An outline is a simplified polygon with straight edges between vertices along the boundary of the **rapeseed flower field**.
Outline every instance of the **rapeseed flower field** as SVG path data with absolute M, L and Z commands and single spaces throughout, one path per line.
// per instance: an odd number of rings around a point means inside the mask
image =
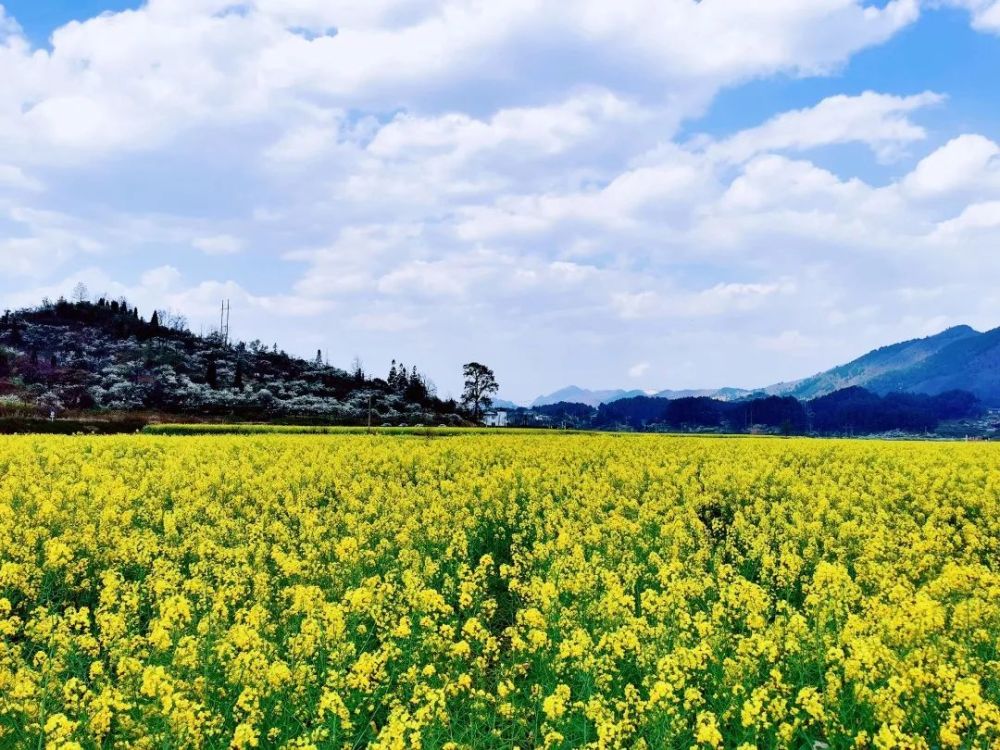
M 993 445 L 589 435 L 511 435 L 423 438 L 356 435 L 21 437 L 0 438 L 0 748 L 367 748 L 393 750 L 484 748 L 1000 748 L 1000 454 Z

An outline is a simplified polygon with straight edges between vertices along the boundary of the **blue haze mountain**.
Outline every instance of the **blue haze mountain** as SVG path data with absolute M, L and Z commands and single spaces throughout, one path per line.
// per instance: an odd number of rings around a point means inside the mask
M 804 401 L 826 395 L 842 389 L 858 386 L 882 395 L 894 392 L 906 392 L 936 395 L 951 390 L 963 390 L 975 394 L 986 406 L 1000 407 L 1000 328 L 981 333 L 966 325 L 959 325 L 931 336 L 901 342 L 876 349 L 849 362 L 800 380 L 784 382 L 753 390 L 739 388 L 664 390 L 651 394 L 644 391 L 618 389 L 592 390 L 571 386 L 535 400 L 534 405 L 552 404 L 560 401 L 584 403 L 593 406 L 639 395 L 654 395 L 662 398 L 709 397 L 724 401 L 736 401 L 756 395 L 793 396 Z

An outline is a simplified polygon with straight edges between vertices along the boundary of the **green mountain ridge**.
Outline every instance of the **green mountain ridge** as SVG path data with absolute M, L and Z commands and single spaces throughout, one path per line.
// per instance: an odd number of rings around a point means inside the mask
M 876 392 L 905 391 L 933 394 L 956 389 L 969 391 L 975 394 L 985 403 L 991 405 L 1000 405 L 1000 327 L 986 332 L 959 338 L 910 368 L 902 371 L 886 373 L 872 381 L 869 387 Z
M 738 401 L 762 395 L 793 396 L 802 401 L 808 401 L 850 387 L 861 387 L 881 395 L 897 392 L 937 395 L 954 389 L 974 393 L 986 407 L 1000 408 L 1000 327 L 982 333 L 967 325 L 958 325 L 931 336 L 904 341 L 875 349 L 849 362 L 800 380 L 784 382 L 757 389 L 726 388 L 714 389 L 661 390 L 651 395 L 668 399 L 704 396 L 723 401 Z M 649 395 L 642 391 L 620 389 L 593 391 L 572 386 L 535 400 L 533 407 L 562 401 L 584 403 L 594 407 L 638 395 Z
M 882 395 L 896 391 L 902 391 L 935 395 L 950 390 L 964 390 L 973 393 L 987 406 L 1000 406 L 1000 328 L 983 333 L 965 325 L 949 328 L 936 335 L 902 342 L 877 349 L 848 363 L 799 381 L 779 384 L 765 389 L 766 393 L 795 396 L 800 399 L 810 399 L 852 386 L 860 386 Z

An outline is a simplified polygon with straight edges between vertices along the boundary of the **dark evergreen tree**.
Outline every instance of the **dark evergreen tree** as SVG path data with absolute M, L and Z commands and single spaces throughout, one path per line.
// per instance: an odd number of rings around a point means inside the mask
M 483 414 L 492 406 L 492 397 L 498 392 L 499 388 L 494 372 L 488 367 L 478 362 L 471 362 L 463 365 L 464 387 L 462 402 L 474 421 L 480 421 Z
M 236 363 L 234 379 L 234 388 L 239 391 L 244 390 L 244 380 L 243 363 L 242 359 L 238 359 Z
M 209 359 L 206 371 L 206 383 L 213 389 L 218 389 L 218 375 L 217 364 L 214 359 Z
M 690 429 L 710 427 L 717 427 L 721 422 L 721 404 L 713 399 L 701 397 L 687 397 L 669 401 L 658 418 L 674 427 Z
M 401 361 L 398 367 L 395 388 L 398 392 L 405 392 L 405 391 L 409 385 L 409 375 L 406 367 Z
M 411 402 L 423 403 L 428 399 L 429 391 L 425 380 L 419 373 L 414 365 L 403 390 L 404 399 Z
M 159 328 L 160 322 L 158 313 L 155 309 L 150 321 L 150 325 L 154 330 Z

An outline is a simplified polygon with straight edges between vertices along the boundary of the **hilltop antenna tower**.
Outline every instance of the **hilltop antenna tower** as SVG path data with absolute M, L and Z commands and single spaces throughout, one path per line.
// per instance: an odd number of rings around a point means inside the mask
M 219 327 L 220 337 L 224 345 L 228 345 L 230 332 L 230 300 L 227 299 L 222 301 L 220 311 L 220 329 Z

